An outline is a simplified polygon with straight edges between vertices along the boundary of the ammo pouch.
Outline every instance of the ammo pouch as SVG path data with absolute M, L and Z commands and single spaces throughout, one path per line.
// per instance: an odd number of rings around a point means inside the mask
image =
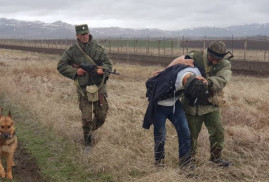
M 98 90 L 99 90 L 97 86 L 95 85 L 89 85 L 91 86 L 86 86 L 86 90 L 87 96 L 89 102 L 95 102 L 99 100 L 99 96 L 98 92 L 99 94 Z

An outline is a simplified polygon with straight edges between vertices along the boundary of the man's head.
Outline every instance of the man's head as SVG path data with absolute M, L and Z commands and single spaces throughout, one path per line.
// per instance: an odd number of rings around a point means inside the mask
M 212 41 L 207 49 L 208 59 L 210 63 L 215 64 L 216 64 L 227 55 L 226 48 L 226 44 L 225 46 L 224 42 L 220 41 L 213 41 L 213 43 Z
M 81 25 L 77 25 L 75 26 L 76 34 L 78 40 L 83 43 L 87 43 L 89 40 L 89 31 L 88 26 L 87 24 L 83 24 Z
M 190 99 L 190 105 L 194 105 L 195 103 L 199 99 L 201 100 L 206 98 L 207 96 L 207 87 L 205 83 L 201 80 L 196 78 L 196 75 L 191 75 L 187 80 L 185 86 L 184 94 Z

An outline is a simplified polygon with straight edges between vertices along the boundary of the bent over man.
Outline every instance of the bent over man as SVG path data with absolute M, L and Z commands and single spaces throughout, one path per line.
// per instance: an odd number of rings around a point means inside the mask
M 112 64 L 108 56 L 105 52 L 105 50 L 94 41 L 92 36 L 89 32 L 88 26 L 85 24 L 75 26 L 77 41 L 77 43 L 66 49 L 63 54 L 58 64 L 57 69 L 62 75 L 75 81 L 77 88 L 78 95 L 79 105 L 82 115 L 82 123 L 85 145 L 89 147 L 92 143 L 92 132 L 102 126 L 105 121 L 107 115 L 108 109 L 108 104 L 106 99 L 107 95 L 106 86 L 106 82 L 108 78 L 108 74 L 104 72 L 104 69 L 111 71 L 112 69 Z M 81 65 L 87 66 L 87 70 L 81 68 Z
M 154 127 L 154 140 L 155 166 L 164 166 L 164 162 L 165 154 L 164 150 L 166 138 L 166 119 L 169 119 L 174 126 L 178 135 L 180 167 L 184 167 L 189 166 L 190 162 L 191 152 L 190 133 L 183 106 L 179 100 L 179 96 L 182 94 L 183 90 L 187 91 L 188 95 L 191 100 L 195 100 L 203 98 L 206 94 L 206 85 L 201 79 L 197 79 L 196 76 L 201 76 L 200 71 L 196 68 L 189 67 L 186 65 L 178 64 L 167 68 L 163 71 L 156 72 L 155 75 L 158 74 L 158 75 L 151 78 L 146 82 L 147 92 L 146 96 L 148 97 L 149 104 L 144 118 L 143 125 L 144 129 L 149 129 L 152 123 Z

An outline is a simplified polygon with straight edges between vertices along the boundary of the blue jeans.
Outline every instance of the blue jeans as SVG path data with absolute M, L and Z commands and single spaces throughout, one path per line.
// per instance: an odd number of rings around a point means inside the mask
M 190 132 L 188 127 L 188 123 L 186 118 L 184 109 L 180 101 L 177 101 L 175 105 L 175 112 L 173 114 L 173 108 L 174 106 L 164 106 L 158 105 L 155 113 L 154 114 L 155 121 L 153 122 L 154 128 L 154 139 L 155 145 L 154 149 L 155 155 L 155 162 L 160 162 L 165 157 L 164 150 L 165 143 L 166 139 L 166 119 L 168 118 L 174 126 L 176 130 L 178 136 L 179 148 L 179 154 L 180 164 L 187 164 L 190 160 L 191 147 Z

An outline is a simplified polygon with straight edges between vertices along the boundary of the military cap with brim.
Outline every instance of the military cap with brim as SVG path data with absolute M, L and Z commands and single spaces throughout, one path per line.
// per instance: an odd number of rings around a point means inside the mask
M 227 54 L 226 50 L 226 46 L 224 42 L 220 41 L 214 41 L 212 42 L 211 42 L 207 49 L 207 51 L 210 56 L 215 58 L 216 59 L 223 59 Z
M 77 25 L 75 26 L 76 34 L 82 34 L 89 33 L 88 25 L 87 24 L 83 24 L 81 25 Z

